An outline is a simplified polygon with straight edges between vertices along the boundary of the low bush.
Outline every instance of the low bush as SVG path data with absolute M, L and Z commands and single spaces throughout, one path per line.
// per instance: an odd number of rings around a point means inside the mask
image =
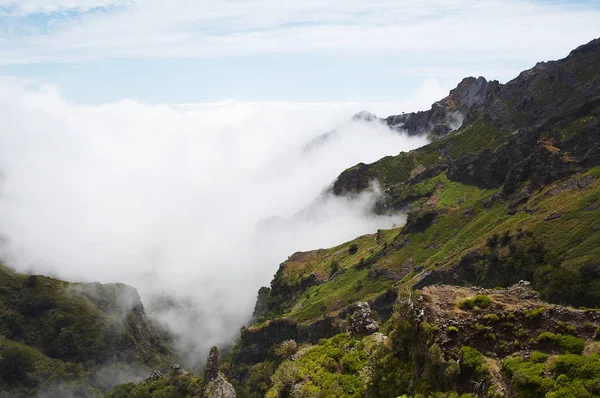
M 481 309 L 489 307 L 491 303 L 491 299 L 485 295 L 478 295 L 473 298 L 465 299 L 459 304 L 459 308 L 464 310 L 467 309 L 472 309 L 476 307 Z

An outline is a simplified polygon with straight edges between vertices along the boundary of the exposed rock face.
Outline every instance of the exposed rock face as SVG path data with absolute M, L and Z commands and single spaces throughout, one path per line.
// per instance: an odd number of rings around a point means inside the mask
M 346 318 L 349 322 L 349 326 L 350 332 L 361 335 L 371 334 L 377 331 L 380 325 L 367 302 L 359 302 L 350 306 L 339 315 L 343 318 Z
M 506 84 L 467 77 L 444 99 L 434 104 L 430 111 L 392 116 L 385 119 L 390 127 L 415 135 L 429 134 L 434 140 L 449 132 L 452 118 L 464 118 L 461 130 L 454 140 L 441 140 L 433 144 L 425 151 L 418 150 L 384 158 L 372 164 L 361 163 L 342 172 L 330 189 L 334 195 L 353 195 L 368 189 L 375 179 L 383 190 L 374 210 L 380 213 L 397 210 L 429 194 L 411 188 L 421 181 L 447 170 L 447 176 L 450 180 L 489 189 L 502 187 L 502 197 L 506 198 L 515 193 L 518 186 L 529 181 L 531 190 L 600 164 L 600 76 L 597 72 L 597 66 L 600 61 L 600 38 L 575 50 L 566 58 L 556 61 L 539 63 Z M 482 142 L 471 144 L 470 139 L 489 135 L 488 143 L 496 140 L 493 145 Z
M 463 120 L 469 113 L 473 109 L 482 105 L 485 99 L 489 82 L 483 77 L 476 78 L 472 77 L 467 77 L 461 81 L 455 89 L 451 90 L 450 94 L 445 98 L 433 104 L 430 110 L 422 112 L 411 113 L 389 116 L 384 120 L 390 128 L 407 133 L 409 135 L 427 135 L 433 139 L 441 137 L 459 128 L 462 124 Z
M 206 383 L 214 380 L 218 377 L 219 369 L 219 355 L 217 347 L 213 346 L 210 350 L 207 360 L 206 366 L 204 372 L 204 379 Z
M 217 377 L 207 384 L 205 389 L 204 396 L 206 398 L 236 398 L 236 393 L 233 387 L 225 378 L 222 373 L 218 373 Z
M 207 360 L 206 367 L 204 373 L 204 381 L 206 386 L 204 393 L 204 398 L 233 398 L 237 396 L 233 387 L 219 371 L 219 355 L 217 347 L 213 346 L 210 350 Z

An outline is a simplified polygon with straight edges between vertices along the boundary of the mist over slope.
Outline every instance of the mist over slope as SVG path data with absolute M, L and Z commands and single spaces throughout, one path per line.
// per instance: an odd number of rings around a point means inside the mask
M 64 101 L 54 87 L 33 90 L 6 84 L 0 97 L 4 127 L 0 133 L 0 169 L 2 173 L 0 212 L 1 254 L 6 264 L 24 271 L 47 274 L 71 280 L 129 283 L 138 288 L 148 308 L 163 311 L 158 315 L 176 331 L 185 334 L 184 342 L 202 349 L 230 338 L 251 313 L 258 287 L 270 279 L 280 262 L 295 251 L 339 243 L 361 234 L 402 222 L 402 217 L 374 217 L 365 212 L 374 194 L 368 193 L 351 200 L 322 194 L 340 171 L 359 161 L 372 161 L 426 144 L 423 138 L 405 137 L 381 124 L 348 120 L 365 106 L 383 114 L 428 102 L 440 94 L 429 86 L 416 95 L 417 103 L 395 104 L 317 104 L 224 102 L 198 105 L 150 105 L 128 100 L 101 106 L 74 106 Z M 306 142 L 335 127 L 341 133 L 311 151 L 305 151 Z M 155 297 L 169 297 L 153 306 Z

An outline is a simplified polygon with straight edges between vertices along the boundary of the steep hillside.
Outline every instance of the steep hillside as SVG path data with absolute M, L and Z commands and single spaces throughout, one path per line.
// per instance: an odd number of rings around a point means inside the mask
M 92 396 L 101 396 L 101 391 L 111 388 L 122 378 L 128 378 L 123 374 L 147 366 L 163 366 L 171 355 L 169 347 L 170 335 L 147 319 L 141 301 L 135 289 L 121 284 L 102 285 L 96 284 L 70 283 L 38 275 L 20 274 L 0 265 L 0 375 L 0 391 L 9 391 L 10 397 L 27 396 L 42 392 L 48 396 L 66 396 L 71 393 L 81 397 Z
M 467 393 L 483 396 L 567 396 L 564 391 L 579 391 L 578 396 L 597 396 L 598 347 L 593 341 L 599 320 L 594 310 L 575 310 L 566 306 L 600 308 L 600 68 L 600 39 L 578 48 L 563 60 L 539 64 L 504 85 L 471 78 L 460 84 L 475 87 L 468 96 L 450 94 L 457 104 L 467 100 L 462 126 L 456 131 L 442 134 L 430 145 L 367 165 L 361 164 L 344 171 L 331 187 L 336 195 L 352 195 L 370 187 L 370 181 L 377 180 L 385 191 L 374 210 L 380 213 L 408 210 L 407 225 L 365 236 L 333 248 L 294 254 L 281 265 L 269 287 L 260 289 L 255 310 L 256 324 L 242 330 L 241 338 L 223 367 L 243 396 L 391 396 Z M 522 286 L 503 290 L 474 290 L 473 286 L 506 289 L 522 280 L 530 281 L 535 293 Z M 453 285 L 435 289 L 436 284 Z M 415 118 L 409 115 L 395 120 Z

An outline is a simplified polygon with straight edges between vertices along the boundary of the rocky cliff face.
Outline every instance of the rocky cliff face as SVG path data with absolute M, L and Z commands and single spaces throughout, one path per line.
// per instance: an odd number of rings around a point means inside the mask
M 462 124 L 464 119 L 482 105 L 485 101 L 489 83 L 485 78 L 481 77 L 477 78 L 469 77 L 462 80 L 455 89 L 451 90 L 450 94 L 445 98 L 433 104 L 430 110 L 421 112 L 403 114 L 390 116 L 384 119 L 386 124 L 392 129 L 403 132 L 409 135 L 425 135 L 433 139 L 437 139 L 459 128 Z
M 217 347 L 213 346 L 210 351 L 205 369 L 204 376 L 205 388 L 203 396 L 206 398 L 235 398 L 236 394 L 232 385 L 228 382 L 223 374 L 219 372 L 219 355 Z
M 487 188 L 505 186 L 505 194 L 512 190 L 512 186 L 535 176 L 538 184 L 544 184 L 597 164 L 598 154 L 597 121 L 600 102 L 600 77 L 596 71 L 600 60 L 600 40 L 595 40 L 575 50 L 567 57 L 558 61 L 539 63 L 504 85 L 475 78 L 467 78 L 445 99 L 435 104 L 430 111 L 414 114 L 392 116 L 387 119 L 392 126 L 410 125 L 410 131 L 420 135 L 433 121 L 444 120 L 449 110 L 461 110 L 464 121 L 461 129 L 436 141 L 430 145 L 412 152 L 384 158 L 372 164 L 359 164 L 341 173 L 332 186 L 332 192 L 337 195 L 353 194 L 369 188 L 372 181 L 376 179 L 384 189 L 385 196 L 376 207 L 376 211 L 396 210 L 426 196 L 430 192 L 416 192 L 413 187 L 434 176 L 447 171 L 447 176 L 452 180 Z

